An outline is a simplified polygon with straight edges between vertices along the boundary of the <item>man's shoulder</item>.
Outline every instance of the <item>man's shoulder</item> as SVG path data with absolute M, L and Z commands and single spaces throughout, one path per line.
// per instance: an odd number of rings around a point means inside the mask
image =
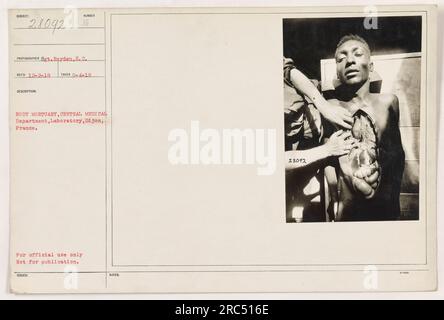
M 383 93 L 377 94 L 373 93 L 372 95 L 371 93 L 371 98 L 377 101 L 379 105 L 380 104 L 389 107 L 395 104 L 396 105 L 398 105 L 398 98 L 395 94 L 389 93 Z
M 383 94 L 372 94 L 372 98 L 378 106 L 379 111 L 380 110 L 384 110 L 384 113 L 386 113 L 391 117 L 394 119 L 398 119 L 399 117 L 399 102 L 398 97 L 394 94 L 389 93 L 385 93 Z

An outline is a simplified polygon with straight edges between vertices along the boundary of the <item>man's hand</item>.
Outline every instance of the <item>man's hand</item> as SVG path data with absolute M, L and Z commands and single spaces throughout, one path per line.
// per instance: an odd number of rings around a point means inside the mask
M 317 108 L 324 117 L 333 124 L 345 129 L 351 129 L 353 121 L 352 116 L 349 111 L 342 107 L 334 104 L 332 104 L 326 101 L 316 106 Z
M 326 147 L 328 156 L 341 156 L 347 154 L 355 147 L 356 143 L 355 139 L 351 139 L 351 132 L 349 131 L 345 132 L 340 130 L 332 134 L 331 136 L 324 146 Z

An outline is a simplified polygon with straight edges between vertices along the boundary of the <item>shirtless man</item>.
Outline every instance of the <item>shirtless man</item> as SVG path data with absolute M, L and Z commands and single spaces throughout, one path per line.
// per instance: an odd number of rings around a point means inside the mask
M 404 169 L 405 156 L 402 146 L 399 128 L 399 108 L 397 96 L 390 94 L 378 94 L 370 93 L 370 84 L 369 75 L 373 68 L 369 46 L 364 39 L 355 35 L 350 35 L 342 38 L 339 42 L 335 54 L 337 73 L 340 84 L 336 89 L 334 97 L 331 101 L 342 106 L 353 115 L 352 138 L 357 142 L 356 146 L 346 155 L 339 157 L 333 168 L 326 169 L 326 174 L 333 201 L 337 203 L 335 221 L 397 220 L 400 215 L 399 195 L 402 176 Z

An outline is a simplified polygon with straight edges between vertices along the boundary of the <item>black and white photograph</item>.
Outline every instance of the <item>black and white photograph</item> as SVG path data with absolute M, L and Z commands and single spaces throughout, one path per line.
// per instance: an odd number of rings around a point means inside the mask
M 286 204 L 286 223 L 303 222 L 382 221 L 419 220 L 419 175 L 420 141 L 421 85 L 421 73 L 422 18 L 418 16 L 388 16 L 373 18 L 333 18 L 283 19 L 283 62 Z
M 444 118 L 437 99 L 442 90 L 443 11 L 435 5 L 295 4 L 290 6 L 170 6 L 37 8 L 24 6 L 5 10 L 5 95 L 9 99 L 5 110 L 7 174 L 7 237 L 4 248 L 4 290 L 8 297 L 36 295 L 119 294 L 241 296 L 251 294 L 303 297 L 317 294 L 329 297 L 394 295 L 407 298 L 409 293 L 437 290 L 440 263 L 438 217 L 444 178 L 438 168 L 444 147 L 440 123 Z M 266 305 L 219 305 L 220 309 L 205 305 L 178 303 L 166 318 L 194 315 L 202 317 L 244 315 L 282 317 Z

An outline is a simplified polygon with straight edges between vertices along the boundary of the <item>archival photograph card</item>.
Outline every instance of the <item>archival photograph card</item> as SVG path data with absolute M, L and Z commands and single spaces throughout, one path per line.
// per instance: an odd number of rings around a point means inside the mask
M 77 8 L 9 10 L 10 189 L 10 291 L 16 293 L 184 293 L 430 291 L 437 289 L 436 248 L 437 20 L 435 6 L 382 6 L 374 7 L 210 8 L 88 9 Z

